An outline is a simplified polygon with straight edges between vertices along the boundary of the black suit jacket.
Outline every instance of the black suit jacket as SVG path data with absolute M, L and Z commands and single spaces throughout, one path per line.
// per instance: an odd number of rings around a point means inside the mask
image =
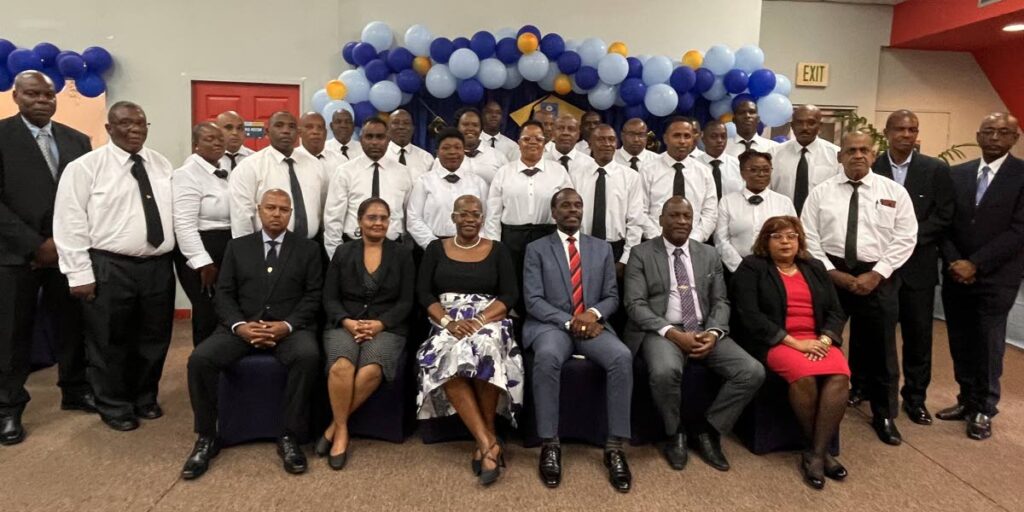
M 943 258 L 948 262 L 966 258 L 977 267 L 976 285 L 1019 287 L 1024 273 L 1024 162 L 1010 154 L 1006 159 L 991 182 L 980 204 L 975 206 L 979 160 L 975 160 L 953 167 L 951 172 L 956 196 L 954 219 L 948 236 L 942 245 Z
M 904 285 L 916 289 L 930 289 L 938 284 L 939 245 L 952 221 L 954 213 L 954 192 L 949 167 L 944 161 L 915 152 L 911 158 L 904 186 L 911 198 L 918 223 L 918 235 L 917 244 L 911 257 L 898 271 Z M 893 179 L 891 164 L 887 155 L 883 154 L 874 162 L 873 171 L 878 174 Z
M 279 250 L 278 263 L 270 273 L 265 262 L 262 230 L 230 241 L 227 246 L 218 277 L 215 307 L 222 323 L 229 328 L 239 322 L 262 320 L 289 322 L 294 331 L 316 329 L 315 319 L 320 307 L 323 280 L 321 250 L 316 242 L 287 232 Z
M 348 318 L 356 319 L 379 320 L 384 324 L 385 330 L 404 335 L 407 331 L 406 321 L 412 308 L 415 286 L 415 268 L 411 251 L 399 243 L 386 238 L 383 244 L 381 261 L 375 275 L 378 286 L 377 292 L 370 297 L 365 286 L 364 243 L 361 238 L 344 244 L 336 250 L 327 271 L 324 292 L 324 305 L 329 326 L 340 326 L 341 321 Z
M 775 264 L 769 258 L 752 255 L 743 259 L 730 281 L 730 292 L 733 311 L 731 318 L 731 330 L 733 338 L 755 357 L 763 362 L 769 349 L 782 341 L 786 337 L 787 297 L 786 290 Z M 819 336 L 823 334 L 829 336 L 836 345 L 841 345 L 843 328 L 846 319 L 833 284 L 821 261 L 797 259 L 796 263 L 808 285 L 812 298 L 816 331 Z
M 29 263 L 39 245 L 52 236 L 52 223 L 57 182 L 52 176 L 38 145 L 19 113 L 0 121 L 0 265 L 24 265 Z M 59 153 L 58 170 L 58 179 L 68 163 L 92 150 L 88 136 L 60 123 L 52 122 L 51 129 Z

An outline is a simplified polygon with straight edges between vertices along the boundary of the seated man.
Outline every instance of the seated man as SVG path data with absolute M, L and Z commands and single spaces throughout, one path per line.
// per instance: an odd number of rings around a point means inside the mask
M 630 405 L 632 390 L 632 358 L 630 352 L 604 322 L 619 306 L 614 262 L 611 247 L 606 241 L 579 233 L 583 215 L 583 200 L 575 190 L 566 188 L 555 193 L 551 200 L 551 213 L 558 231 L 527 245 L 524 267 L 524 294 L 528 315 L 523 332 L 524 346 L 535 351 L 533 386 L 538 434 L 543 441 L 539 470 L 542 481 L 549 487 L 559 486 L 561 477 L 561 452 L 558 438 L 560 389 L 562 366 L 574 353 L 582 355 L 606 370 L 606 395 L 608 419 L 608 435 L 604 457 L 611 484 L 619 492 L 629 492 L 631 485 L 631 475 L 623 450 L 623 441 L 630 439 Z
M 676 195 L 665 202 L 660 215 L 662 235 L 637 246 L 631 252 L 625 273 L 625 305 L 630 319 L 623 339 L 634 355 L 640 350 L 649 369 L 649 381 L 654 402 L 662 417 L 669 440 L 661 450 L 673 469 L 682 471 L 687 461 L 687 430 L 696 435 L 696 449 L 703 460 L 716 469 L 726 471 L 730 467 L 720 447 L 720 435 L 730 430 L 744 408 L 761 386 L 765 376 L 764 367 L 727 336 L 730 306 L 726 294 L 721 261 L 713 248 L 689 238 L 693 222 L 693 209 L 686 199 Z M 702 425 L 680 425 L 682 372 L 691 358 L 701 363 L 726 380 L 708 410 Z
M 196 479 L 206 472 L 211 461 L 218 453 L 217 430 L 218 384 L 221 371 L 246 355 L 269 351 L 288 368 L 284 424 L 285 432 L 278 440 L 278 451 L 287 472 L 296 474 L 306 472 L 307 463 L 296 436 L 307 429 L 309 401 L 321 365 L 315 330 L 315 318 L 320 306 L 323 277 L 320 250 L 316 243 L 286 230 L 292 210 L 290 198 L 282 189 L 270 189 L 263 194 L 258 210 L 262 227 L 259 232 L 232 240 L 227 246 L 218 280 L 215 303 L 222 325 L 193 352 L 188 363 L 189 392 L 195 419 L 195 430 L 199 437 L 182 471 L 183 479 Z

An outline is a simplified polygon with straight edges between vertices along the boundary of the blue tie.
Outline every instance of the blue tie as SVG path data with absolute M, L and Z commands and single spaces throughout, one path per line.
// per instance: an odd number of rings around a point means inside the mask
M 982 173 L 978 180 L 976 194 L 976 205 L 980 204 L 989 185 L 990 181 L 991 168 L 987 165 L 982 168 L 981 173 Z
M 682 248 L 677 248 L 673 251 L 674 261 L 674 267 L 680 299 L 682 326 L 685 331 L 696 331 L 699 327 L 699 323 L 696 312 L 696 304 L 691 289 L 688 273 L 682 258 L 683 252 Z

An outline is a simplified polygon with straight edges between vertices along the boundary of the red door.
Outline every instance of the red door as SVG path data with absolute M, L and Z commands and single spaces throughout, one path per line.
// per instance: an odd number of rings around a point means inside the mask
M 255 150 L 261 149 L 270 143 L 263 135 L 263 125 L 274 112 L 286 110 L 298 117 L 300 107 L 298 85 L 263 84 L 202 81 L 192 81 L 192 125 L 202 121 L 215 120 L 220 113 L 230 110 L 236 111 L 246 121 L 247 131 L 246 146 Z

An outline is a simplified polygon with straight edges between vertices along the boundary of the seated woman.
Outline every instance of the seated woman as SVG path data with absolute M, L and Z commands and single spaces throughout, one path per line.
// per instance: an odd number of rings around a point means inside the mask
M 382 198 L 369 198 L 359 205 L 357 215 L 362 237 L 345 243 L 337 249 L 329 265 L 324 284 L 324 303 L 327 325 L 323 341 L 327 360 L 329 396 L 334 419 L 314 448 L 318 456 L 329 455 L 328 462 L 331 469 L 340 470 L 346 465 L 349 438 L 347 424 L 348 417 L 377 389 L 382 380 L 393 380 L 396 366 L 406 341 L 407 321 L 414 299 L 415 268 L 410 250 L 399 243 L 386 238 L 389 226 L 390 208 Z
M 457 413 L 474 437 L 477 445 L 471 463 L 482 484 L 488 485 L 497 480 L 504 465 L 503 448 L 498 441 L 495 428 L 495 416 L 498 411 L 513 422 L 522 405 L 524 372 L 520 348 L 513 339 L 512 321 L 505 316 L 518 297 L 514 266 L 509 251 L 499 242 L 481 238 L 480 231 L 483 221 L 483 204 L 479 198 L 466 195 L 456 199 L 451 217 L 456 226 L 455 238 L 432 241 L 426 249 L 418 277 L 417 294 L 433 325 L 430 336 L 416 353 L 419 369 L 418 418 L 423 419 L 447 416 Z
M 809 445 L 809 451 L 804 453 L 801 466 L 805 482 L 817 489 L 824 488 L 824 476 L 840 481 L 848 475 L 846 469 L 827 452 L 827 446 L 838 430 L 846 408 L 850 371 L 846 360 L 839 347 L 845 319 L 836 292 L 824 266 L 807 253 L 804 232 L 799 220 L 791 216 L 777 216 L 766 220 L 752 248 L 753 254 L 743 259 L 730 283 L 730 298 L 733 304 L 733 330 L 738 340 L 769 369 L 783 377 L 789 384 L 789 401 Z

